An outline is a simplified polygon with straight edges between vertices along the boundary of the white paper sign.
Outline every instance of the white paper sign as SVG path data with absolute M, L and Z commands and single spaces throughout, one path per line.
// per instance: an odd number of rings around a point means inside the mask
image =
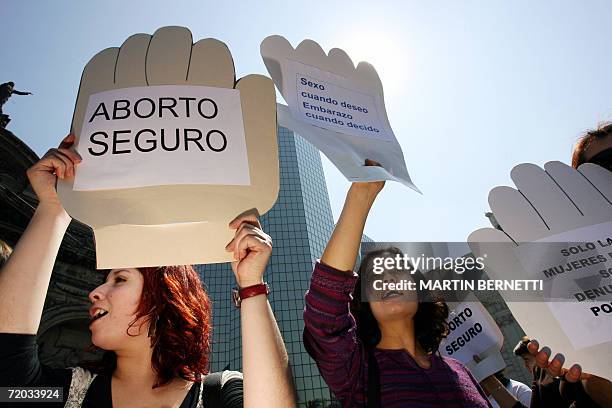
M 467 301 L 459 304 L 452 309 L 447 320 L 449 325 L 450 333 L 441 343 L 439 349 L 442 355 L 454 358 L 465 364 L 479 381 L 506 367 L 500 352 L 503 342 L 503 335 L 493 319 L 481 303 L 477 301 Z M 478 363 L 473 359 L 476 354 L 482 361 Z M 471 298 L 476 299 L 472 294 Z
M 294 118 L 287 105 L 277 104 L 278 124 L 291 130 L 303 137 L 325 154 L 344 175 L 350 182 L 365 182 L 385 180 L 391 180 L 399 182 L 420 193 L 419 189 L 413 184 L 408 173 L 401 148 L 397 141 L 374 140 L 364 137 L 355 137 L 314 126 Z M 382 164 L 382 167 L 374 166 L 365 166 L 365 159 L 370 159 Z
M 612 221 L 577 229 L 529 243 L 522 244 L 515 249 L 518 258 L 530 278 L 543 280 L 545 295 L 557 301 L 545 302 L 575 349 L 578 350 L 612 341 Z
M 318 44 L 311 40 L 303 40 L 295 50 L 285 38 L 276 35 L 265 38 L 261 45 L 261 53 L 269 73 L 288 106 L 279 104 L 277 110 L 278 123 L 303 137 L 327 156 L 349 181 L 362 182 L 394 180 L 420 192 L 410 178 L 401 148 L 390 126 L 384 103 L 382 84 L 373 66 L 362 61 L 356 67 L 344 51 L 334 48 L 326 54 Z M 381 166 L 365 166 L 366 159 L 376 162 Z
M 195 86 L 164 85 L 118 89 L 98 93 L 90 96 L 77 149 L 84 161 L 78 166 L 73 190 L 97 190 L 130 188 L 161 185 L 199 184 L 228 185 L 251 185 L 239 89 L 235 89 Z
M 391 128 L 386 125 L 386 121 L 380 112 L 386 111 L 380 94 L 361 89 L 355 89 L 355 84 L 342 77 L 289 59 L 286 64 L 287 74 L 283 79 L 286 83 L 284 88 L 287 92 L 288 105 L 295 119 L 304 121 L 313 125 L 337 132 L 362 137 L 395 141 L 395 137 Z

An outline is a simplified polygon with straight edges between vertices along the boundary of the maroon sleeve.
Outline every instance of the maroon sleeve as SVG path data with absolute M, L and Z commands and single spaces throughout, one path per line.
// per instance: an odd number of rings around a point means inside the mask
M 480 385 L 472 374 L 470 370 L 462 364 L 461 365 L 463 369 L 467 374 L 471 380 L 474 386 L 485 401 L 492 407 L 489 400 L 484 391 Z
M 362 394 L 364 385 L 363 374 L 366 369 L 364 349 L 356 334 L 356 323 L 350 312 L 349 306 L 358 276 L 351 272 L 344 272 L 319 262 L 315 266 L 311 280 L 310 287 L 305 296 L 304 328 L 304 345 L 309 354 L 316 362 L 323 378 L 338 399 L 350 399 L 350 395 Z

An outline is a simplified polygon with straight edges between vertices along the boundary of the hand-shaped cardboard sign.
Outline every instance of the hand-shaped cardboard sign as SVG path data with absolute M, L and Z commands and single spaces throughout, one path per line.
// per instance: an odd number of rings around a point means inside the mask
M 539 298 L 529 302 L 508 301 L 511 311 L 528 336 L 566 356 L 566 366 L 579 362 L 585 371 L 608 378 L 612 377 L 612 236 L 612 172 L 593 164 L 584 164 L 576 170 L 560 162 L 548 162 L 543 169 L 531 164 L 520 164 L 512 170 L 511 177 L 519 190 L 508 187 L 496 187 L 489 193 L 489 204 L 503 231 L 489 228 L 479 229 L 469 236 L 468 241 L 475 255 L 484 256 L 488 274 L 495 279 L 542 279 L 545 290 Z M 505 293 L 506 301 L 512 297 Z
M 303 40 L 295 50 L 285 38 L 276 35 L 265 38 L 261 45 L 261 53 L 265 64 L 275 84 L 289 106 L 278 105 L 278 120 L 280 125 L 289 128 L 302 136 L 324 153 L 350 181 L 365 181 L 396 180 L 417 191 L 409 176 L 401 148 L 392 131 L 385 109 L 382 84 L 373 66 L 361 61 L 356 68 L 349 57 L 342 49 L 333 48 L 327 56 L 320 46 L 312 40 Z M 365 166 L 366 158 L 380 163 L 381 167 Z
M 223 250 L 234 234 L 227 224 L 239 214 L 254 209 L 262 214 L 271 208 L 277 197 L 279 186 L 275 91 L 272 80 L 260 75 L 249 75 L 236 82 L 232 57 L 226 45 L 216 39 L 205 39 L 193 44 L 190 30 L 180 27 L 162 27 L 152 35 L 140 34 L 129 37 L 120 48 L 109 48 L 95 55 L 84 68 L 72 123 L 72 132 L 77 136 L 77 148 L 84 161 L 77 167 L 76 178 L 58 182 L 59 197 L 70 215 L 94 229 L 98 268 L 107 268 L 225 262 L 233 258 Z
M 475 377 L 479 381 L 503 369 L 506 365 L 500 350 L 504 341 L 503 335 L 495 321 L 474 294 L 470 293 L 462 303 L 449 304 L 450 312 L 448 321 L 450 333 L 441 343 L 439 349 L 442 355 L 454 358 L 465 364 Z

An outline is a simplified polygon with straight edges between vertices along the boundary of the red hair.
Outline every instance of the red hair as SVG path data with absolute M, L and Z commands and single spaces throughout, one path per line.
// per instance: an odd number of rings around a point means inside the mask
M 200 381 L 201 376 L 208 373 L 209 356 L 211 349 L 212 320 L 211 303 L 194 268 L 190 265 L 151 267 L 138 268 L 144 279 L 142 293 L 136 316 L 127 328 L 128 336 L 131 327 L 135 325 L 138 319 L 144 318 L 150 322 L 149 335 L 153 349 L 151 362 L 157 376 L 157 381 L 153 388 L 164 385 L 174 378 L 178 377 L 190 381 Z M 85 365 L 93 371 L 112 373 L 116 366 L 116 355 L 113 351 L 105 353 L 101 362 Z
M 158 386 L 163 385 L 176 377 L 191 381 L 199 380 L 201 375 L 207 374 L 211 341 L 212 322 L 211 313 L 211 303 L 203 287 L 198 274 L 191 265 L 155 267 L 139 268 L 144 278 L 142 294 L 134 322 L 141 317 L 146 317 L 151 321 L 149 333 L 153 347 L 152 364 L 158 376 Z
M 594 141 L 603 139 L 612 134 L 612 122 L 605 122 L 599 124 L 596 129 L 588 131 L 580 137 L 574 148 L 572 156 L 572 167 L 577 168 L 586 161 L 585 153 Z

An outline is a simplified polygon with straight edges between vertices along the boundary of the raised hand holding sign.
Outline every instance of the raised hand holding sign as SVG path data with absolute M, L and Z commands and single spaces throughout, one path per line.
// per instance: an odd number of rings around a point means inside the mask
M 72 132 L 77 136 L 77 149 L 83 158 L 75 178 L 59 180 L 58 191 L 63 205 L 71 216 L 94 228 L 98 268 L 105 268 L 222 262 L 234 259 L 223 249 L 234 235 L 228 224 L 238 214 L 254 208 L 262 215 L 274 204 L 279 188 L 274 86 L 268 77 L 250 74 L 236 82 L 232 56 L 224 43 L 213 39 L 205 39 L 193 44 L 190 31 L 180 27 L 163 27 L 152 35 L 140 34 L 129 37 L 120 48 L 109 48 L 95 55 L 84 69 L 72 123 Z
M 327 55 L 315 41 L 305 39 L 295 50 L 285 38 L 276 35 L 265 38 L 261 45 L 261 54 L 272 79 L 289 106 L 278 104 L 278 118 L 279 124 L 293 130 L 305 138 L 323 152 L 350 181 L 358 182 L 388 180 L 398 181 L 415 190 L 420 191 L 412 182 L 408 173 L 401 148 L 392 131 L 385 109 L 382 84 L 373 66 L 363 61 L 355 67 L 349 57 L 342 49 L 333 48 Z M 380 163 L 380 167 L 364 166 L 366 158 Z

